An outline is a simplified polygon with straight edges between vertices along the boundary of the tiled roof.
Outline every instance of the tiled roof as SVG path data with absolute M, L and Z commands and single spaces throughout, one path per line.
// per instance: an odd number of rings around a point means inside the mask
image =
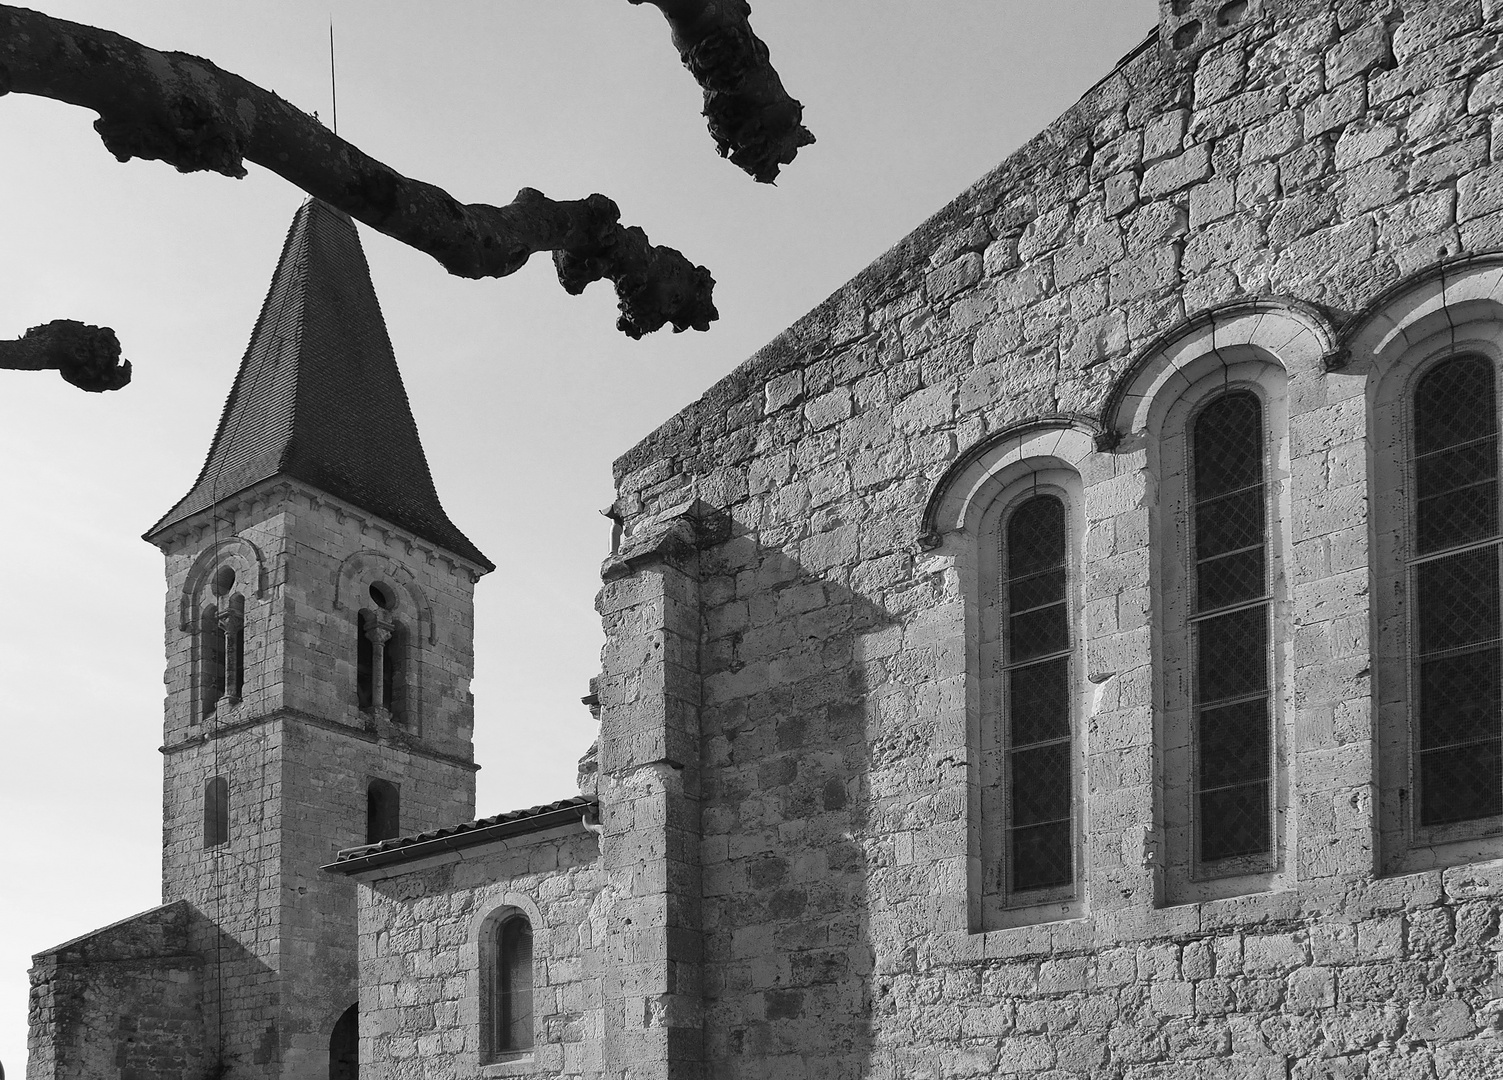
M 599 805 L 594 797 L 576 796 L 546 804 L 500 814 L 410 836 L 389 839 L 373 844 L 344 849 L 338 852 L 335 862 L 324 869 L 352 872 L 423 857 L 443 851 L 482 844 L 501 837 L 535 832 L 574 820 L 582 820 Z
M 298 209 L 205 464 L 191 490 L 145 535 L 149 540 L 173 525 L 263 480 L 280 475 L 296 479 L 370 512 L 488 570 L 495 566 L 450 522 L 438 500 L 355 226 L 347 216 L 314 199 Z

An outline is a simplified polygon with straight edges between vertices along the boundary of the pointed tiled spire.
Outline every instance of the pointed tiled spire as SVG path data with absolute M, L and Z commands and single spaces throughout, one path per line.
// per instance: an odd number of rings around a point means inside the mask
M 150 540 L 177 523 L 261 481 L 280 475 L 295 479 L 351 503 L 489 570 L 495 567 L 450 521 L 438 501 L 355 226 L 349 218 L 318 200 L 308 200 L 296 213 L 265 301 L 205 463 L 192 489 L 145 536 Z

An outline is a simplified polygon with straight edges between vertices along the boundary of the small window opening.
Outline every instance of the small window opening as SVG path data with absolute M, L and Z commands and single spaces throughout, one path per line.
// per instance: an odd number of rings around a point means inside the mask
M 236 576 L 232 568 L 226 566 L 218 570 L 211 585 L 211 590 L 215 596 L 224 596 L 234 587 Z
M 383 610 L 390 611 L 394 609 L 394 597 L 389 587 L 383 583 L 378 582 L 372 584 L 369 589 L 370 598 Z
M 1178 27 L 1173 36 L 1173 47 L 1177 50 L 1183 50 L 1193 44 L 1201 31 L 1201 23 L 1196 20 L 1191 20 Z
M 366 843 L 371 844 L 400 836 L 399 788 L 389 781 L 377 779 L 371 781 L 368 786 Z
M 216 776 L 207 781 L 204 790 L 203 823 L 203 846 L 207 849 L 227 843 L 229 838 L 229 803 L 228 784 L 226 778 Z
M 207 605 L 200 616 L 198 649 L 199 655 L 199 677 L 200 715 L 206 718 L 214 713 L 225 688 L 225 642 L 218 620 L 218 609 L 213 605 Z
M 357 698 L 359 709 L 368 710 L 373 706 L 372 683 L 372 673 L 374 662 L 374 643 L 371 638 L 375 620 L 373 614 L 362 610 L 358 615 L 357 638 Z
M 1221 27 L 1227 27 L 1240 21 L 1244 16 L 1248 7 L 1248 0 L 1234 0 L 1220 7 L 1217 16 L 1217 24 Z
M 488 1005 L 486 1020 L 488 1049 L 492 1057 L 498 1057 L 530 1051 L 533 1047 L 533 938 L 531 925 L 525 916 L 514 913 L 504 921 L 492 939 L 487 959 Z

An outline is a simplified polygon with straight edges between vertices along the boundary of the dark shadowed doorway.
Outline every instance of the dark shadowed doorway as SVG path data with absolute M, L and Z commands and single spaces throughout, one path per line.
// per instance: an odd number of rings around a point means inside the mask
M 358 1080 L 359 1071 L 358 1052 L 358 1003 L 349 1007 L 340 1017 L 334 1026 L 330 1040 L 329 1065 L 329 1080 Z

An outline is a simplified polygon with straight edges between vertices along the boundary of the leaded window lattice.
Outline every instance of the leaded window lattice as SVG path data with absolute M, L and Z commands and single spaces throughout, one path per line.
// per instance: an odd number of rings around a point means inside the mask
M 1071 640 L 1067 587 L 1066 510 L 1060 498 L 1040 493 L 1023 501 L 1010 515 L 1003 537 L 1004 592 L 1006 609 L 1005 652 L 1005 726 L 1008 781 L 1007 866 L 1010 889 L 1013 893 L 1072 885 L 1074 878 L 1072 745 Z
M 1491 362 L 1480 356 L 1462 356 L 1443 361 L 1419 379 L 1414 392 L 1412 462 L 1414 489 L 1413 556 L 1410 569 L 1414 608 L 1412 627 L 1414 730 L 1419 825 L 1431 827 L 1503 815 L 1503 690 L 1500 686 L 1499 473 L 1495 376 Z
M 1194 805 L 1198 861 L 1204 863 L 1269 853 L 1272 845 L 1270 802 L 1273 770 L 1270 683 L 1267 496 L 1262 405 L 1250 390 L 1222 394 L 1198 414 L 1192 431 L 1192 547 L 1194 567 L 1193 597 L 1195 764 Z

